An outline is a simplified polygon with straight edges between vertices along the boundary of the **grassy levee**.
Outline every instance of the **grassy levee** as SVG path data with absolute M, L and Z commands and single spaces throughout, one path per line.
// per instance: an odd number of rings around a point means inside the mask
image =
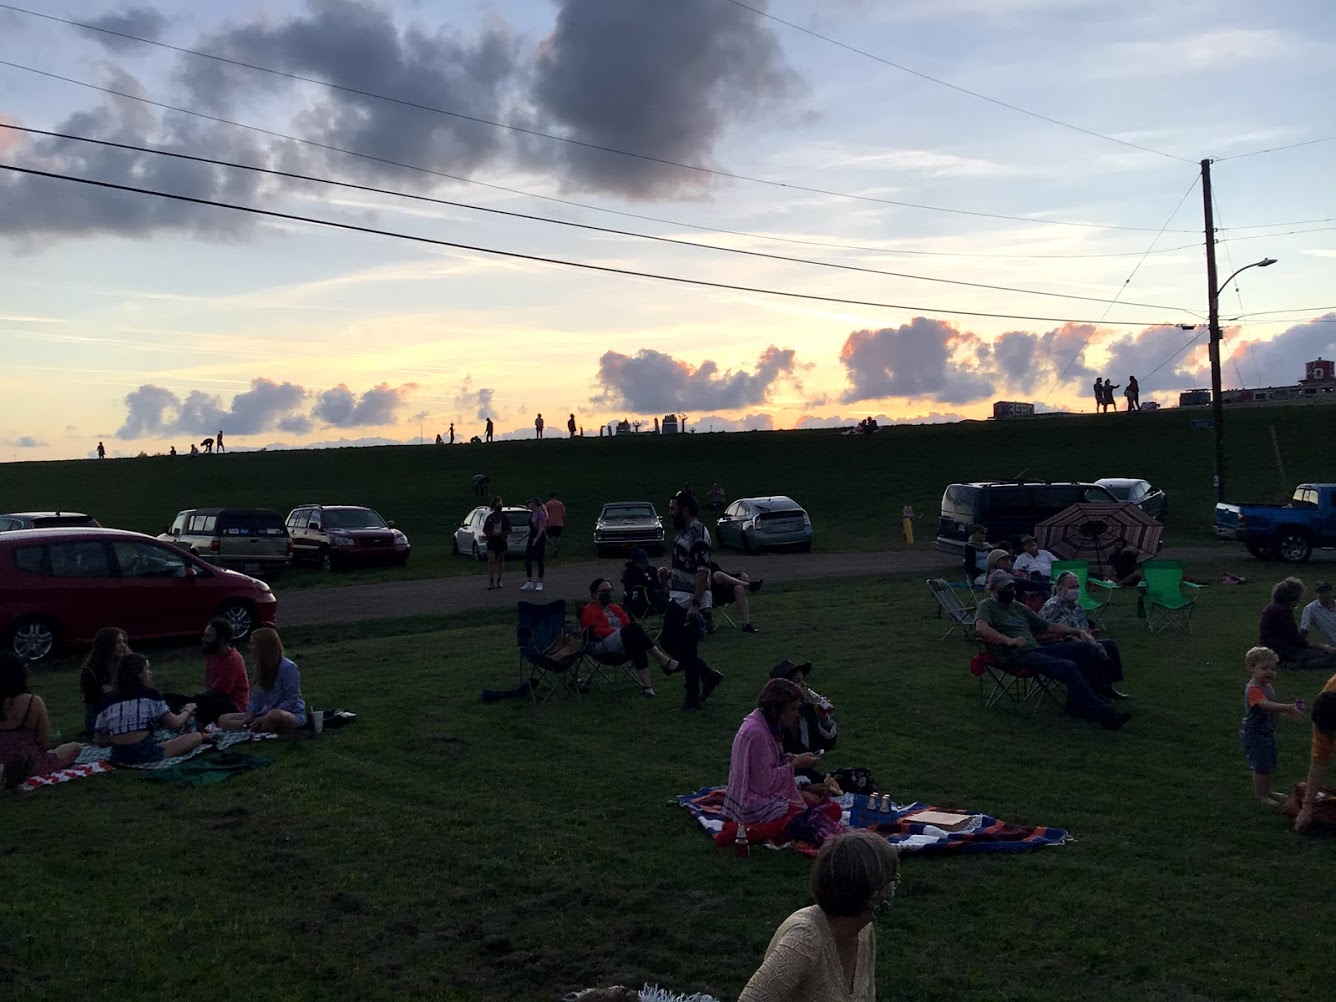
M 436 576 L 477 571 L 467 560 L 450 556 L 451 533 L 472 504 L 471 475 L 487 472 L 493 490 L 511 503 L 556 490 L 567 503 L 571 522 L 561 550 L 566 559 L 593 558 L 592 523 L 603 502 L 651 498 L 664 514 L 668 494 L 690 480 L 703 496 L 712 481 L 721 481 L 731 497 L 787 492 L 810 509 L 819 551 L 899 548 L 899 509 L 909 502 L 919 515 L 919 546 L 932 541 L 943 487 L 953 481 L 1020 476 L 1054 479 L 1142 476 L 1165 488 L 1170 498 L 1168 540 L 1177 543 L 1205 542 L 1211 537 L 1213 432 L 1189 426 L 1209 411 L 1168 411 L 886 428 L 867 438 L 822 431 L 502 442 L 491 445 L 424 446 L 229 454 L 221 456 L 7 464 L 0 469 L 0 510 L 64 509 L 89 511 L 109 525 L 156 533 L 182 508 L 216 504 L 268 506 L 284 512 L 302 502 L 370 504 L 409 533 L 415 549 L 410 567 L 337 576 L 334 581 Z M 1294 481 L 1335 476 L 1331 406 L 1238 409 L 1228 414 L 1229 493 L 1232 500 L 1286 497 Z M 308 571 L 287 575 L 280 588 L 330 582 L 330 578 Z M 1269 434 L 1274 427 L 1287 475 L 1282 485 Z
M 728 677 L 699 715 L 680 713 L 681 680 L 656 678 L 661 697 L 650 702 L 628 685 L 533 709 L 522 703 L 480 704 L 478 690 L 515 684 L 513 615 L 502 612 L 285 630 L 309 700 L 359 712 L 353 727 L 309 741 L 255 747 L 276 764 L 199 790 L 162 786 L 126 771 L 0 799 L 0 998 L 19 1000 L 237 998 L 551 1002 L 576 987 L 648 981 L 734 1000 L 784 916 L 807 903 L 808 861 L 790 852 L 718 853 L 671 797 L 726 778 L 731 739 L 775 660 L 788 656 L 814 660 L 813 686 L 836 703 L 841 733 L 828 765 L 866 765 L 895 798 L 984 810 L 1015 823 L 1068 827 L 1076 842 L 1023 855 L 909 856 L 891 916 L 878 933 L 878 998 L 945 1002 L 1234 1002 L 1329 998 L 1334 840 L 1290 834 L 1276 813 L 1256 804 L 1236 736 L 1242 711 L 1243 653 L 1252 642 L 1267 583 L 1203 591 L 1194 634 L 1150 636 L 1135 617 L 1132 593 L 1118 593 L 1110 622 L 1124 651 L 1134 719 L 1118 734 L 1041 709 L 1032 717 L 1001 707 L 984 711 L 966 665 L 974 645 L 941 636 L 920 578 L 904 575 L 774 586 L 758 596 L 759 635 L 721 629 L 702 650 Z M 74 660 L 41 667 L 33 682 L 66 734 L 78 727 L 80 705 Z M 158 687 L 191 692 L 203 672 L 197 651 L 150 647 Z M 1307 725 L 1281 719 L 1278 789 L 1302 776 L 1307 764 Z M 1285 672 L 1276 682 L 1278 699 L 1313 698 L 1325 677 Z M 1195 567 L 1201 580 L 1215 579 L 1224 564 Z

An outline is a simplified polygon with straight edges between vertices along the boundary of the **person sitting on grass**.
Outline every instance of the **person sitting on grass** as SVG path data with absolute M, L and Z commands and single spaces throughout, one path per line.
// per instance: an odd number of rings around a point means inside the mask
M 763 587 L 763 579 L 751 580 L 744 571 L 734 575 L 723 571 L 718 564 L 711 562 L 709 566 L 711 571 L 711 587 L 713 608 L 729 604 L 736 604 L 742 621 L 741 626 L 742 632 L 755 633 L 761 632 L 752 623 L 749 606 L 748 593 L 756 593 Z M 713 632 L 711 621 L 709 632 Z
M 807 685 L 807 676 L 812 668 L 811 662 L 795 663 L 786 658 L 772 668 L 769 675 L 770 679 L 786 679 L 798 686 L 804 697 L 793 725 L 782 730 L 781 739 L 785 753 L 796 756 L 806 753 L 823 754 L 835 746 L 837 738 L 837 724 L 833 716 L 833 707 L 828 701 L 814 693 Z M 829 774 L 821 769 L 809 768 L 794 770 L 800 788 L 809 784 L 824 785 L 830 778 Z
M 788 754 L 783 749 L 782 732 L 796 724 L 803 701 L 802 688 L 788 679 L 770 679 L 759 693 L 755 709 L 744 718 L 733 740 L 728 780 L 722 813 L 728 823 L 715 837 L 716 844 L 725 845 L 734 843 L 739 826 L 745 826 L 748 842 L 771 841 L 781 845 L 790 840 L 790 824 L 803 816 L 808 806 L 797 786 L 795 771 L 810 769 L 820 760 L 816 753 Z M 837 824 L 841 814 L 839 803 L 827 804 L 827 818 Z
M 622 572 L 621 581 L 628 611 L 638 618 L 642 618 L 652 610 L 663 615 L 669 600 L 667 589 L 657 572 L 650 566 L 648 551 L 637 547 L 632 552 Z
M 975 634 L 998 664 L 1008 670 L 1024 668 L 1062 683 L 1067 688 L 1067 713 L 1101 724 L 1110 731 L 1120 729 L 1130 718 L 1130 714 L 1115 710 L 1107 701 L 1122 695 L 1113 689 L 1113 683 L 1122 679 L 1121 663 L 1116 659 L 1107 642 L 1099 643 L 1085 630 L 1046 621 L 1017 600 L 1014 577 L 999 568 L 988 575 L 989 598 L 981 601 L 976 610 Z M 1040 647 L 1036 637 L 1044 632 L 1069 639 Z
M 85 706 L 84 733 L 91 738 L 98 712 L 111 689 L 116 670 L 123 657 L 130 652 L 127 636 L 123 629 L 116 627 L 102 627 L 94 636 L 91 647 L 82 664 L 80 678 L 80 684 Z
M 612 583 L 604 578 L 596 578 L 590 585 L 590 594 L 594 601 L 584 605 L 579 614 L 580 626 L 588 632 L 590 642 L 586 651 L 598 657 L 629 658 L 635 667 L 635 674 L 645 696 L 652 699 L 655 695 L 648 669 L 649 657 L 653 657 L 667 675 L 679 670 L 678 663 L 656 645 L 640 625 L 632 622 L 623 608 L 612 602 Z
M 42 775 L 66 768 L 73 764 L 80 752 L 79 742 L 64 743 L 52 749 L 48 713 L 44 699 L 30 692 L 27 663 L 11 652 L 5 652 L 0 659 L 0 773 L 0 790 L 12 787 L 33 775 Z
M 1303 800 L 1294 824 L 1295 832 L 1306 833 L 1312 824 L 1316 804 L 1327 771 L 1336 755 L 1336 675 L 1332 675 L 1314 703 L 1311 713 L 1312 729 L 1310 751 L 1310 765 L 1306 780 Z
M 111 746 L 111 763 L 121 766 L 144 765 L 183 755 L 197 748 L 204 741 L 202 733 L 192 731 L 159 743 L 155 732 L 159 726 L 174 730 L 182 729 L 194 714 L 195 704 L 187 703 L 179 713 L 172 713 L 160 693 L 152 687 L 153 679 L 149 659 L 142 654 L 130 653 L 122 658 L 113 681 L 113 688 L 100 710 L 95 723 L 94 742 L 101 746 Z
M 306 726 L 308 718 L 306 704 L 300 689 L 300 673 L 297 665 L 285 655 L 278 632 L 270 627 L 253 630 L 248 648 L 254 661 L 254 676 L 252 680 L 248 705 L 245 712 L 224 714 L 217 723 L 223 730 L 236 731 L 250 728 L 253 732 L 287 734 Z
M 1336 670 L 1336 647 L 1323 643 L 1311 642 L 1300 631 L 1295 619 L 1295 610 L 1304 592 L 1304 583 L 1296 577 L 1287 577 L 1274 586 L 1271 593 L 1271 601 L 1264 609 L 1259 620 L 1259 645 L 1271 648 L 1279 656 L 1281 667 L 1291 669 Z
M 1131 587 L 1137 585 L 1142 579 L 1139 554 L 1137 550 L 1126 545 L 1121 539 L 1113 544 L 1108 561 L 1110 577 L 1119 587 Z
M 169 706 L 179 706 L 189 701 L 196 705 L 195 718 L 198 726 L 202 728 L 216 722 L 225 714 L 245 711 L 248 705 L 250 685 L 243 658 L 233 645 L 231 624 L 224 617 L 214 617 L 205 628 L 200 642 L 205 658 L 205 689 L 191 699 L 170 693 L 164 695 Z
M 1302 715 L 1300 703 L 1277 703 L 1273 685 L 1279 658 L 1270 648 L 1257 646 L 1250 649 L 1245 656 L 1245 665 L 1251 677 L 1245 687 L 1245 715 L 1238 735 L 1247 761 L 1253 773 L 1253 789 L 1259 801 L 1268 806 L 1279 806 L 1285 799 L 1271 791 L 1271 776 L 1277 764 L 1276 718 L 1281 713 L 1299 720 Z
M 794 912 L 780 925 L 771 940 L 762 963 L 740 994 L 738 1002 L 876 1002 L 876 921 L 886 917 L 900 882 L 899 857 L 895 848 L 872 831 L 855 830 L 832 837 L 822 847 L 813 865 L 809 886 L 816 904 Z

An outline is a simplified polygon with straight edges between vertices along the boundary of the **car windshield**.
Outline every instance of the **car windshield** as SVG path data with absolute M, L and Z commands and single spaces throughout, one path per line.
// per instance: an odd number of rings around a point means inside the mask
M 654 520 L 657 516 L 652 504 L 617 504 L 604 506 L 602 517 L 609 520 Z
M 1117 499 L 1123 501 L 1129 500 L 1134 492 L 1135 483 L 1125 483 L 1121 484 L 1109 484 L 1103 485 Z
M 324 509 L 324 528 L 329 529 L 381 529 L 386 527 L 384 520 L 374 511 L 364 508 L 352 508 L 348 509 Z

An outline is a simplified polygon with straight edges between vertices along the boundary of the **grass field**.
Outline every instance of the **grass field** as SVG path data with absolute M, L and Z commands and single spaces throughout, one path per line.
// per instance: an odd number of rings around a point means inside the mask
M 688 480 L 702 493 L 718 480 L 733 498 L 786 492 L 804 504 L 813 516 L 818 551 L 898 548 L 900 508 L 910 502 L 919 514 L 920 546 L 932 542 L 943 489 L 949 482 L 1022 476 L 1059 480 L 1139 475 L 1166 489 L 1170 499 L 1169 542 L 1207 542 L 1212 514 L 1213 433 L 1189 427 L 1204 412 L 1166 411 L 889 428 L 872 437 L 846 437 L 823 431 L 503 442 L 492 445 L 396 447 L 95 461 L 7 464 L 0 479 L 0 510 L 64 509 L 89 511 L 107 524 L 156 534 L 183 508 L 217 504 L 268 506 L 284 512 L 304 502 L 371 504 L 408 533 L 415 547 L 410 567 L 339 574 L 337 580 L 436 576 L 477 571 L 467 559 L 450 556 L 451 533 L 474 504 L 470 476 L 483 471 L 509 503 L 557 491 L 568 504 L 571 525 L 561 551 L 569 559 L 593 558 L 592 523 L 604 501 L 649 498 L 666 514 L 666 498 Z M 1332 406 L 1240 409 L 1229 414 L 1229 495 L 1237 501 L 1287 496 L 1296 481 L 1332 477 Z M 316 571 L 302 570 L 284 577 L 280 589 L 330 583 Z M 1276 468 L 1270 434 L 1274 427 L 1287 475 Z
M 807 900 L 808 861 L 792 853 L 719 854 L 670 797 L 725 778 L 731 737 L 773 663 L 784 655 L 814 659 L 813 686 L 836 702 L 842 735 L 829 764 L 869 766 L 896 798 L 983 809 L 1007 820 L 1070 828 L 1074 843 L 1018 856 L 908 857 L 894 913 L 879 934 L 879 997 L 930 1000 L 1260 1000 L 1329 997 L 1334 842 L 1297 836 L 1253 800 L 1236 738 L 1244 676 L 1241 663 L 1269 583 L 1206 590 L 1193 636 L 1146 634 L 1123 593 L 1112 625 L 1125 653 L 1134 720 L 1119 734 L 1042 711 L 1033 720 L 1004 709 L 982 710 L 966 664 L 973 645 L 940 636 L 921 581 L 904 576 L 780 586 L 758 597 L 756 637 L 725 629 L 707 641 L 704 653 L 728 678 L 701 714 L 680 714 L 681 681 L 664 681 L 654 702 L 628 687 L 543 706 L 479 703 L 480 688 L 512 684 L 516 673 L 511 616 L 493 613 L 288 631 L 285 638 L 312 701 L 359 712 L 356 725 L 316 740 L 262 748 L 277 764 L 197 791 L 163 787 L 123 772 L 0 801 L 5 906 L 0 909 L 0 998 L 38 1000 L 183 998 L 546 1000 L 594 983 L 655 981 L 732 1000 L 756 966 L 777 923 Z M 76 729 L 80 708 L 73 664 L 43 667 L 34 682 L 67 733 Z M 151 649 L 160 688 L 192 688 L 202 669 L 193 651 Z M 1282 720 L 1280 788 L 1306 768 L 1306 728 Z M 1314 697 L 1324 678 L 1286 674 L 1276 682 L 1280 698 Z

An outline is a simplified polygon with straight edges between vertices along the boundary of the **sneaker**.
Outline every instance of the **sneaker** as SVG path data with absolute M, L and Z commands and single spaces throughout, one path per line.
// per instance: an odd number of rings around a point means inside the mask
M 683 671 L 680 662 L 675 659 L 670 659 L 668 663 L 662 666 L 662 670 L 665 675 L 671 675 Z
M 740 630 L 745 633 L 759 633 L 759 629 L 749 622 L 742 625 Z
M 533 591 L 535 588 L 533 581 L 526 581 L 520 588 L 519 590 L 524 591 Z
M 533 587 L 533 591 L 544 591 L 544 585 L 542 581 L 538 581 Z
M 703 685 L 700 699 L 702 703 L 704 702 L 724 679 L 724 675 L 716 670 L 710 672 Z
M 656 698 L 656 691 L 650 686 L 642 686 L 642 692 L 645 698 Z

